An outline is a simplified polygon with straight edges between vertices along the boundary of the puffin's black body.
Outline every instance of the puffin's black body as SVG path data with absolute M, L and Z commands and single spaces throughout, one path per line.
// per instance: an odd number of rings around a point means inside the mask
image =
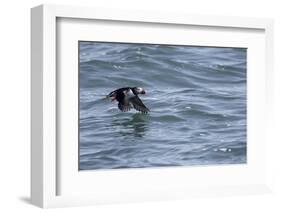
M 120 88 L 114 91 L 113 91 L 106 96 L 109 98 L 111 98 L 112 101 L 117 100 L 118 102 L 118 107 L 121 111 L 125 112 L 131 110 L 132 107 L 139 111 L 143 113 L 145 113 L 149 112 L 149 109 L 145 106 L 141 100 L 138 95 L 141 94 L 145 94 L 145 90 L 143 88 L 137 87 L 123 87 L 125 88 Z

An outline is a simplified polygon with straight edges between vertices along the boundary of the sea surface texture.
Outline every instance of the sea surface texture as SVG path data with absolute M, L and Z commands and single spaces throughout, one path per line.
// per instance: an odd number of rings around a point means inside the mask
M 80 115 L 79 124 L 79 170 L 134 168 L 177 166 L 212 165 L 229 164 L 243 164 L 247 162 L 246 149 L 246 60 L 247 50 L 242 48 L 229 48 L 207 47 L 164 45 L 93 42 L 83 42 L 79 41 L 79 62 Z M 117 102 L 103 99 L 107 94 L 116 89 L 131 86 L 144 87 L 146 94 L 139 96 L 143 102 L 151 111 L 146 115 L 133 110 L 129 112 L 121 112 L 117 106 Z

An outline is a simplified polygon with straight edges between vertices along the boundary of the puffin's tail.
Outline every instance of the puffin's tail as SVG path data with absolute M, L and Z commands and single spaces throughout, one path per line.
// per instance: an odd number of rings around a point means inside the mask
M 110 98 L 108 95 L 107 95 L 103 97 L 102 100 L 106 100 Z

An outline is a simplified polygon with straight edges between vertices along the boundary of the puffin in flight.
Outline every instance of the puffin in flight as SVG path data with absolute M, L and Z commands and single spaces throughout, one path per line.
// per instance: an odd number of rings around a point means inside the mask
M 148 113 L 150 110 L 145 106 L 141 100 L 138 95 L 141 94 L 146 94 L 145 90 L 143 88 L 139 87 L 123 87 L 125 88 L 120 88 L 109 93 L 106 97 L 107 98 L 111 98 L 112 101 L 117 100 L 118 102 L 118 107 L 122 112 L 126 112 L 131 110 L 132 108 L 136 108 L 134 109 L 143 113 Z

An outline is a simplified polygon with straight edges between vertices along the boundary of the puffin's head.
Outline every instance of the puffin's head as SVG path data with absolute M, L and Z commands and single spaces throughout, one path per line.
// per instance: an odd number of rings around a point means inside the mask
M 133 88 L 137 95 L 138 94 L 146 94 L 145 90 L 143 88 L 139 87 L 135 87 Z

